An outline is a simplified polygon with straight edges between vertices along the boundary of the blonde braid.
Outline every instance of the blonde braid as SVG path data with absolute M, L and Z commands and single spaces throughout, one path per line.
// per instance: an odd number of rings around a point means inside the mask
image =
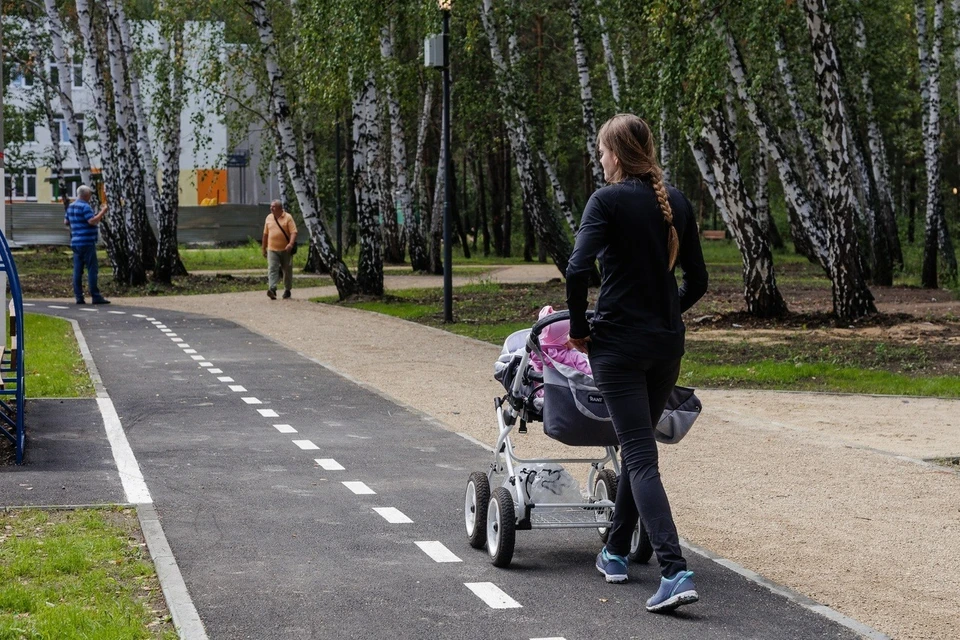
M 651 183 L 656 195 L 664 220 L 665 224 L 669 226 L 667 247 L 668 249 L 668 271 L 673 269 L 677 259 L 679 248 L 679 241 L 677 231 L 673 224 L 673 214 L 668 197 L 668 193 L 663 181 L 662 172 L 657 166 L 651 173 Z

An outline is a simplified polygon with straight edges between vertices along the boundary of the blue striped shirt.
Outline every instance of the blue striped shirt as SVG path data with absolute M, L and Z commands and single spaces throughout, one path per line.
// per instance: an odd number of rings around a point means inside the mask
M 88 222 L 95 214 L 91 206 L 85 201 L 78 199 L 67 207 L 65 215 L 70 224 L 71 236 L 71 247 L 79 247 L 92 245 L 96 245 L 98 238 L 98 227 Z

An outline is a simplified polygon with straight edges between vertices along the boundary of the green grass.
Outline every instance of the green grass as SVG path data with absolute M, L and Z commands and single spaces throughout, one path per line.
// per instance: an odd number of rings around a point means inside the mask
M 24 314 L 24 323 L 25 382 L 27 397 L 32 398 L 52 397 L 65 398 L 94 397 L 94 389 L 78 347 L 71 324 L 67 320 L 36 314 Z
M 0 512 L 0 638 L 129 640 L 142 638 L 175 639 L 177 635 L 167 613 L 152 564 L 142 540 L 135 512 L 129 509 L 65 511 L 15 510 Z

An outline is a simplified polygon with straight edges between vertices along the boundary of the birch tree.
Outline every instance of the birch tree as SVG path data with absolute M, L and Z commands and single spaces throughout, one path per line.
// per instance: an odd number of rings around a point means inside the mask
M 380 202 L 377 170 L 376 166 L 380 129 L 377 113 L 377 91 L 374 74 L 370 71 L 357 91 L 353 106 L 353 146 L 354 180 L 360 248 L 357 271 L 357 280 L 361 294 L 379 296 L 383 294 L 383 265 L 381 256 L 382 240 L 378 218 Z
M 598 17 L 601 34 L 601 40 L 604 52 L 604 57 L 608 80 L 616 109 L 619 111 L 621 102 L 621 94 L 615 55 L 614 55 L 607 23 L 603 10 L 602 0 L 596 0 L 598 11 Z
M 580 0 L 570 0 L 569 9 L 572 24 L 574 49 L 580 89 L 581 112 L 586 140 L 586 150 L 590 163 L 592 176 L 595 190 L 601 188 L 604 184 L 603 171 L 599 161 L 599 156 L 597 150 L 597 127 L 594 112 L 593 96 L 590 81 L 589 67 L 586 52 L 586 46 L 583 38 L 582 19 L 580 4 Z M 550 166 L 550 170 L 555 175 L 555 170 Z
M 355 293 L 357 289 L 357 282 L 338 255 L 320 218 L 315 194 L 310 190 L 302 160 L 299 155 L 291 109 L 286 96 L 283 72 L 279 65 L 273 26 L 266 8 L 265 0 L 245 0 L 253 15 L 261 46 L 261 53 L 270 85 L 270 101 L 272 121 L 279 144 L 277 150 L 278 163 L 283 166 L 297 199 L 311 242 L 316 244 L 337 288 L 339 297 L 343 299 Z
M 921 283 L 926 288 L 938 287 L 937 258 L 938 249 L 944 261 L 947 277 L 953 280 L 957 275 L 957 264 L 947 227 L 943 197 L 941 189 L 942 161 L 940 144 L 941 130 L 941 98 L 940 83 L 944 10 L 944 0 L 934 0 L 934 11 L 932 33 L 927 34 L 927 0 L 915 0 L 916 26 L 921 78 L 922 117 L 924 152 L 927 182 L 926 198 L 927 203 L 923 261 Z
M 814 62 L 815 79 L 823 120 L 823 140 L 827 155 L 827 196 L 829 255 L 828 268 L 831 279 L 834 312 L 840 319 L 851 320 L 877 311 L 872 296 L 862 275 L 855 225 L 855 216 L 850 197 L 850 156 L 846 124 L 844 120 L 838 57 L 827 18 L 824 0 L 803 0 L 802 5 L 810 38 Z
M 539 240 L 561 273 L 565 273 L 568 259 L 572 249 L 570 240 L 560 225 L 557 217 L 546 203 L 543 186 L 540 182 L 535 165 L 529 124 L 522 108 L 511 67 L 504 58 L 493 14 L 493 0 L 483 0 L 481 17 L 489 45 L 499 91 L 511 140 L 511 145 L 523 197 L 524 206 L 530 216 Z M 515 48 L 515 34 L 507 33 L 508 50 Z

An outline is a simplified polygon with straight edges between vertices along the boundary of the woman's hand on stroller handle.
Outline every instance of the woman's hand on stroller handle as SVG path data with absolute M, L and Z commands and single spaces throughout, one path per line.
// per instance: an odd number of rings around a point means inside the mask
M 589 347 L 590 337 L 588 336 L 582 338 L 570 338 L 565 346 L 570 349 L 575 349 L 585 354 L 589 354 Z

